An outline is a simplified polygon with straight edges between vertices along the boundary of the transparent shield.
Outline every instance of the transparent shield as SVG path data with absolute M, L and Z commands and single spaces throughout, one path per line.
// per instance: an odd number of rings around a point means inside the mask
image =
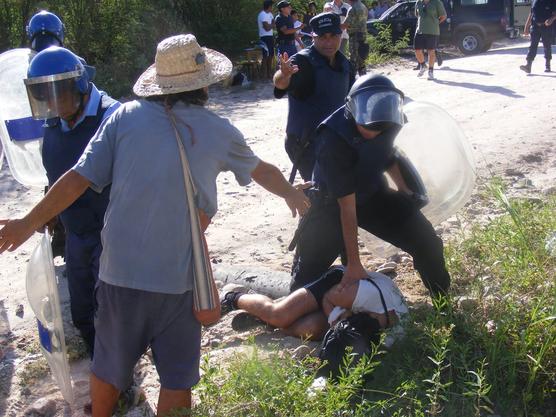
M 40 242 L 31 255 L 27 269 L 26 280 L 26 288 L 28 300 L 37 319 L 38 330 L 42 353 L 45 357 L 64 398 L 68 403 L 72 404 L 74 399 L 64 334 L 61 310 L 49 236 L 46 232 Z
M 45 169 L 42 164 L 41 150 L 43 133 L 43 122 L 33 119 L 23 79 L 26 79 L 28 64 L 35 53 L 29 49 L 14 49 L 0 54 L 0 138 L 6 159 L 13 177 L 21 184 L 29 187 L 48 185 Z
M 437 225 L 457 212 L 470 198 L 475 182 L 475 163 L 471 147 L 462 130 L 457 123 L 449 114 L 439 107 L 433 104 L 422 102 L 411 102 L 403 107 L 408 120 L 399 133 L 395 141 L 395 146 L 402 151 L 410 160 L 420 175 L 426 189 L 430 202 L 422 209 L 423 213 L 433 225 Z M 394 253 L 397 249 L 361 229 L 359 235 L 361 241 L 367 249 L 377 255 L 386 257 Z

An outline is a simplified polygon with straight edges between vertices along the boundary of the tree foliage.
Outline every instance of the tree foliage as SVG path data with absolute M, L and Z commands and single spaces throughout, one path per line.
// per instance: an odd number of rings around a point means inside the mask
M 40 10 L 48 10 L 59 15 L 66 27 L 65 46 L 84 58 L 97 68 L 96 84 L 116 98 L 129 95 L 134 81 L 143 70 L 153 62 L 157 43 L 164 38 L 178 33 L 192 33 L 196 35 L 201 45 L 219 50 L 233 59 L 244 49 L 250 47 L 252 42 L 258 40 L 256 17 L 262 6 L 263 0 L 51 0 L 37 1 L 29 0 L 0 0 L 0 52 L 13 48 L 28 46 L 25 27 L 32 15 Z M 290 0 L 292 6 L 302 14 L 307 10 L 308 0 Z M 318 0 L 316 10 L 321 10 L 325 0 Z

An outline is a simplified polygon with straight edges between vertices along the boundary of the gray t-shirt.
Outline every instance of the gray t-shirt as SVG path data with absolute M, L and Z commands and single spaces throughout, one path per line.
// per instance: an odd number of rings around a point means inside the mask
M 106 211 L 102 236 L 103 251 L 101 256 L 99 278 L 103 281 L 117 286 L 161 293 L 178 294 L 192 289 L 191 244 L 191 231 L 182 170 L 176 138 L 169 119 L 161 103 L 141 100 L 124 104 L 107 121 L 91 140 L 74 169 L 93 184 L 92 188 L 98 191 L 111 183 L 110 202 Z M 245 142 L 242 134 L 225 119 L 200 106 L 189 106 L 179 102 L 173 109 L 186 150 L 192 175 L 198 194 L 198 207 L 212 217 L 217 211 L 216 177 L 222 171 L 232 171 L 240 185 L 247 185 L 251 179 L 251 173 L 260 161 Z

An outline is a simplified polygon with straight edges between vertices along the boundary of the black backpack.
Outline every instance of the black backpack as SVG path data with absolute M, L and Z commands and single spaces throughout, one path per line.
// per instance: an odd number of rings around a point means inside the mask
M 353 355 L 353 361 L 351 361 L 350 366 L 355 366 L 361 357 L 371 352 L 371 343 L 376 344 L 380 343 L 381 327 L 378 321 L 370 316 L 366 313 L 356 313 L 338 322 L 328 330 L 323 339 L 321 345 L 321 349 L 318 357 L 323 363 L 317 374 L 317 377 L 323 376 L 335 379 L 340 375 L 340 371 L 345 363 L 344 360 L 348 347 L 351 347 L 351 355 Z M 381 300 L 387 320 L 386 328 L 389 326 L 388 312 L 384 298 L 381 290 L 375 282 L 371 279 L 366 279 L 378 289 Z

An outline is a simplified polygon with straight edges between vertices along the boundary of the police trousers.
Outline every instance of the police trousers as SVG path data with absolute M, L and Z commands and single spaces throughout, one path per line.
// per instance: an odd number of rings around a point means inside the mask
M 396 246 L 410 254 L 413 258 L 414 267 L 418 271 L 425 286 L 433 295 L 446 293 L 450 285 L 450 277 L 445 266 L 442 241 L 437 235 L 431 224 L 417 208 L 407 195 L 393 190 L 382 190 L 375 193 L 367 203 L 357 206 L 357 220 L 359 226 L 383 240 Z M 297 250 L 292 271 L 292 283 L 289 290 L 293 291 L 311 282 L 323 274 L 332 264 L 344 249 L 344 246 L 339 206 L 335 200 L 321 204 L 314 204 L 299 233 L 297 244 Z
M 537 54 L 538 46 L 540 40 L 542 39 L 544 50 L 544 55 L 546 60 L 549 61 L 552 59 L 552 50 L 551 52 L 553 33 L 553 25 L 547 27 L 543 25 L 541 26 L 535 25 L 533 24 L 531 28 L 531 34 L 530 32 L 531 41 L 526 60 L 531 63 L 535 58 Z
M 349 55 L 350 62 L 354 69 L 361 75 L 366 74 L 365 63 L 365 59 L 361 54 L 363 47 L 366 42 L 366 33 L 361 33 L 351 33 L 349 36 Z
M 79 235 L 66 230 L 66 244 L 65 253 L 66 269 L 70 299 L 70 306 L 72 321 L 79 331 L 85 342 L 92 358 L 94 349 L 95 330 L 94 327 L 94 290 L 99 274 L 99 262 L 102 249 L 100 235 L 100 231 Z

